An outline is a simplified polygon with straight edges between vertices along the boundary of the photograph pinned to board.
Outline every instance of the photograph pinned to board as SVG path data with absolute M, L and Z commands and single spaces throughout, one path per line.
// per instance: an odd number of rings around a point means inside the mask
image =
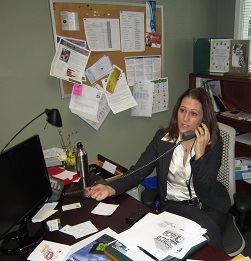
M 153 33 L 149 33 L 147 32 L 145 36 L 145 38 L 146 46 L 150 47 L 159 48 L 161 47 L 161 35 L 159 34 Z
M 230 46 L 231 50 L 230 52 L 230 56 L 229 73 L 234 74 L 247 75 L 251 73 L 250 68 L 250 47 L 251 41 L 249 40 L 231 40 L 231 44 Z
M 230 51 L 230 43 L 231 39 L 211 39 L 210 52 L 210 72 L 227 72 L 229 71 Z

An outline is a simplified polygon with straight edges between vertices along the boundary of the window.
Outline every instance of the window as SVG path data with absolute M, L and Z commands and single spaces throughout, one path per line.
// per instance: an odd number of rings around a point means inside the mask
M 240 39 L 244 40 L 251 39 L 251 0 L 236 0 L 235 17 L 234 37 L 234 39 Z

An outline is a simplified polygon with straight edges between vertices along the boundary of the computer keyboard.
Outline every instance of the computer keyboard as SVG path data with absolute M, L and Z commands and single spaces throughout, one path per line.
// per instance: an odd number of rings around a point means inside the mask
M 49 176 L 52 190 L 52 195 L 49 200 L 48 203 L 53 202 L 58 201 L 61 195 L 62 191 L 64 187 L 64 185 L 63 181 L 56 178 L 50 177 Z

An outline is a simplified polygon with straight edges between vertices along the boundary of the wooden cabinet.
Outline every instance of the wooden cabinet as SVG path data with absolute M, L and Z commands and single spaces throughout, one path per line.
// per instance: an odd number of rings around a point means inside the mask
M 221 87 L 222 97 L 230 101 L 238 108 L 243 111 L 250 112 L 251 114 L 251 77 L 247 76 L 243 76 L 227 75 L 215 73 L 203 74 L 197 74 L 191 73 L 189 76 L 189 88 L 196 88 L 196 79 L 197 77 L 201 78 L 210 79 L 220 80 Z M 218 121 L 231 126 L 241 133 L 251 133 L 251 121 L 238 120 L 231 118 L 222 116 L 218 112 L 217 117 Z M 243 143 L 236 142 L 235 156 L 238 157 L 242 156 L 246 156 L 251 157 L 251 146 Z

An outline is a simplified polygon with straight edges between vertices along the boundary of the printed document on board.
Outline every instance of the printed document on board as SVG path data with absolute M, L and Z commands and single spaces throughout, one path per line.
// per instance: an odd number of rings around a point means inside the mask
M 99 104 L 101 97 L 101 91 L 87 85 L 79 85 L 75 84 L 73 87 L 73 91 L 72 91 L 70 103 L 69 107 L 72 113 L 74 113 L 80 116 L 98 123 L 98 119 L 97 116 Z
M 85 18 L 83 22 L 84 22 L 84 25 L 85 33 L 88 45 L 91 51 L 120 51 L 120 38 L 119 23 L 119 19 L 115 19 L 95 18 Z
M 120 18 L 121 38 L 122 52 L 141 52 L 145 51 L 144 20 L 144 12 L 137 12 L 121 11 L 120 14 Z
M 121 74 L 118 81 L 117 82 L 115 90 L 112 94 L 107 91 L 105 92 L 106 98 L 107 96 L 108 103 L 113 113 L 115 114 L 131 108 L 138 105 L 137 104 L 137 103 L 132 95 L 131 91 L 128 85 L 126 80 L 125 73 L 121 73 Z M 102 80 L 103 88 L 106 89 L 106 84 L 108 80 L 109 79 Z
M 57 45 L 57 49 L 52 62 L 50 71 L 50 75 L 67 81 L 75 83 L 82 84 L 82 81 L 85 81 L 84 73 L 86 65 L 88 61 L 91 52 L 88 50 L 71 42 L 64 39 L 60 39 L 59 43 Z

